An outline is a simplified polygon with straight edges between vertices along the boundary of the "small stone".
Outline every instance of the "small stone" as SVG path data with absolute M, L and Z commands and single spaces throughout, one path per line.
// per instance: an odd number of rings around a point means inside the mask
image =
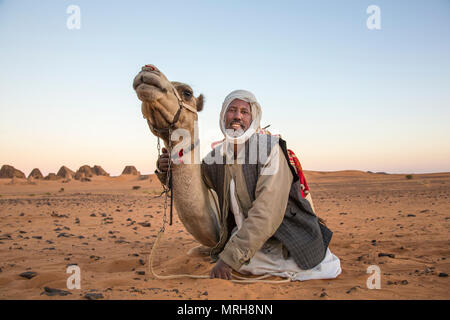
M 387 253 L 380 253 L 379 252 L 378 257 L 382 257 L 386 256 L 391 258 L 395 258 L 395 254 Z
M 448 277 L 448 274 L 446 273 L 441 272 L 441 274 L 440 272 L 438 276 L 441 277 Z
M 40 294 L 45 294 L 49 296 L 54 296 L 56 295 L 65 296 L 73 293 L 66 291 L 63 290 L 46 287 L 44 287 L 44 292 Z
M 26 272 L 24 272 L 19 275 L 19 276 L 29 279 L 31 279 L 37 275 L 37 273 L 36 272 L 28 271 Z
M 136 271 L 136 274 L 141 275 L 145 275 L 145 271 Z
M 356 286 L 351 288 L 345 293 L 350 294 L 352 292 L 358 290 L 356 289 L 361 287 L 360 286 Z
M 408 281 L 406 280 L 402 280 L 400 283 L 403 285 L 407 285 L 408 283 Z
M 104 298 L 102 294 L 100 293 L 86 293 L 84 297 L 89 300 L 95 300 L 102 299 Z
M 57 235 L 59 236 L 56 237 L 69 237 L 71 236 L 67 233 L 64 232 Z
M 324 291 L 320 294 L 320 296 L 321 298 L 329 295 Z
M 142 222 L 137 224 L 141 225 L 143 227 L 149 227 L 152 225 L 148 222 Z

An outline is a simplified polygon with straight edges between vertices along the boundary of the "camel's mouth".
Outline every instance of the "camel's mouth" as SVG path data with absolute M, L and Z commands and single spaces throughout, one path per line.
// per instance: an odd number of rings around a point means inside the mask
M 145 83 L 141 83 L 135 89 L 139 99 L 142 101 L 156 101 L 162 98 L 167 92 L 167 90 L 160 87 L 156 85 L 152 85 Z
M 167 90 L 163 84 L 159 75 L 155 74 L 151 72 L 146 72 L 135 78 L 134 88 L 138 96 L 141 101 L 154 101 L 160 99 L 163 95 L 167 93 Z

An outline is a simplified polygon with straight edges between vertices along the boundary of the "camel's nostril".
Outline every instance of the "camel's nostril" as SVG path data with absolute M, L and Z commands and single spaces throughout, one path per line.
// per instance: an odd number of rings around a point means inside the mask
M 159 71 L 155 66 L 150 64 L 146 64 L 143 68 L 142 66 L 142 70 L 145 71 Z

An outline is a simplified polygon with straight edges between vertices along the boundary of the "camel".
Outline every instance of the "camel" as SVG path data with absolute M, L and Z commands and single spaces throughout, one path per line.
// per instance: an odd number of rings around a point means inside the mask
M 203 94 L 195 97 L 192 89 L 189 85 L 179 82 L 170 82 L 167 78 L 159 69 L 152 65 L 145 65 L 134 79 L 133 87 L 142 103 L 141 111 L 149 126 L 152 133 L 162 139 L 165 146 L 169 148 L 169 133 L 167 129 L 173 123 L 173 130 L 182 128 L 189 132 L 191 139 L 190 143 L 192 147 L 191 155 L 195 154 L 199 145 L 194 139 L 195 124 L 198 119 L 198 114 L 203 108 Z M 199 242 L 204 246 L 203 250 L 214 247 L 219 240 L 218 212 L 214 204 L 215 198 L 208 190 L 202 180 L 200 164 L 191 160 L 191 164 L 177 164 L 172 167 L 172 182 L 175 208 L 180 220 L 188 232 Z M 171 141 L 172 148 L 182 141 Z

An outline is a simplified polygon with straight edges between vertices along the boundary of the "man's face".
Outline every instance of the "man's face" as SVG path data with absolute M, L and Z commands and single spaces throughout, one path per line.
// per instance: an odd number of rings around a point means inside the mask
M 251 108 L 250 104 L 248 102 L 238 99 L 234 99 L 229 105 L 225 114 L 225 129 L 232 129 L 235 131 L 242 130 L 245 132 L 249 127 L 252 121 Z

